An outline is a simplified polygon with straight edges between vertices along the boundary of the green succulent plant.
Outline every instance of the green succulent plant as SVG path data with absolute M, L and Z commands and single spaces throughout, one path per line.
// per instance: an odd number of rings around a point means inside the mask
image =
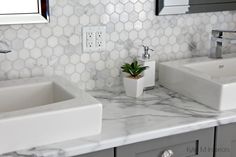
M 129 74 L 131 78 L 137 79 L 142 77 L 141 74 L 141 73 L 147 69 L 149 67 L 147 66 L 143 66 L 139 64 L 137 60 L 134 60 L 131 64 L 127 63 L 125 63 L 121 68 L 123 73 L 124 72 Z

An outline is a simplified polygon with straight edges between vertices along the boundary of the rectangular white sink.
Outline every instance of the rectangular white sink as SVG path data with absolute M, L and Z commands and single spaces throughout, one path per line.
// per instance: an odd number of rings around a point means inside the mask
M 77 138 L 99 134 L 101 132 L 102 122 L 102 105 L 96 100 L 85 92 L 74 87 L 70 82 L 58 77 L 54 77 L 52 78 L 34 78 L 18 80 L 4 81 L 0 81 L 0 154 L 6 153 L 19 150 L 56 143 Z
M 163 63 L 160 63 L 159 78 L 160 84 L 172 90 L 180 93 L 210 107 L 220 111 L 234 109 L 236 108 L 236 95 L 235 97 L 236 89 L 236 60 L 235 56 L 230 55 L 228 56 L 224 56 L 224 59 L 217 60 L 204 57 L 167 62 Z

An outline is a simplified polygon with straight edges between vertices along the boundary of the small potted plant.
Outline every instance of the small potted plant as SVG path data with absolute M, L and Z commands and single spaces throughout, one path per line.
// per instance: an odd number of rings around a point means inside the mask
M 131 64 L 125 63 L 121 68 L 123 72 L 129 74 L 123 78 L 125 90 L 126 91 L 126 95 L 132 97 L 138 97 L 142 95 L 143 91 L 143 79 L 142 72 L 143 72 L 148 68 L 147 66 L 143 66 L 139 64 L 137 60 L 134 60 Z

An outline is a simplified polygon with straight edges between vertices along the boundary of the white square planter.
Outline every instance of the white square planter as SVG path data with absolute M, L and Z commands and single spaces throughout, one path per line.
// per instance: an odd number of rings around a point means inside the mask
M 140 79 L 135 79 L 127 77 L 125 77 L 123 78 L 125 90 L 126 91 L 126 95 L 132 97 L 136 97 L 134 98 L 141 96 L 143 94 L 143 90 L 144 86 L 143 81 L 144 80 L 143 77 L 139 78 Z

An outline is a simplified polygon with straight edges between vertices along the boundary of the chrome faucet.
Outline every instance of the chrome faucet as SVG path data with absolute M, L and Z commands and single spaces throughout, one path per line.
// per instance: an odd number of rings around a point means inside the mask
M 0 40 L 0 54 L 6 54 L 11 52 L 9 44 L 7 42 L 3 41 Z
M 230 38 L 226 38 L 224 37 L 224 33 L 236 33 L 236 31 L 224 30 L 212 30 L 211 43 L 210 55 L 208 56 L 211 58 L 220 59 L 224 58 L 222 57 L 223 55 L 223 42 L 226 41 L 230 41 L 231 44 L 235 44 L 236 42 L 236 38 L 234 39 Z

